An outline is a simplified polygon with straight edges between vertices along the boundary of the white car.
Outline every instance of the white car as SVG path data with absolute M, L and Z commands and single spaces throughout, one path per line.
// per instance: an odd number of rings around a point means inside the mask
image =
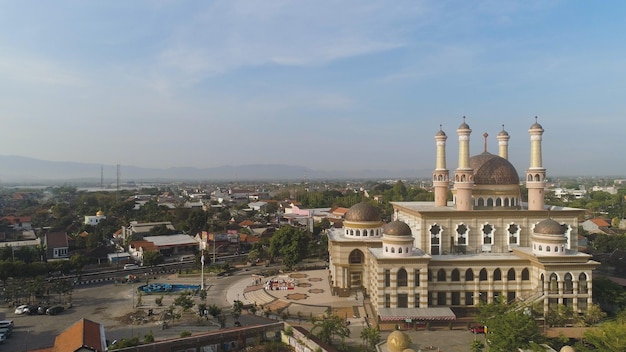
M 123 268 L 125 269 L 123 270 L 129 270 L 138 269 L 139 267 L 138 265 L 134 264 L 125 264 Z
M 24 314 L 28 314 L 30 311 L 30 309 L 28 305 L 19 305 L 15 310 L 15 314 L 20 315 Z
M 0 334 L 0 343 L 3 344 L 5 343 L 6 339 L 6 335 L 2 334 Z

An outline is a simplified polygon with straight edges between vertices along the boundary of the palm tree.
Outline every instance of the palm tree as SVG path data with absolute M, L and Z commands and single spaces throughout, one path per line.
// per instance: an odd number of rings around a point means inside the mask
M 335 336 L 336 335 L 340 337 L 343 341 L 345 337 L 349 337 L 350 331 L 345 323 L 344 319 L 338 316 L 334 315 L 330 315 L 322 318 L 312 318 L 313 325 L 314 325 L 311 331 L 315 336 L 319 338 L 323 341 L 330 344 Z

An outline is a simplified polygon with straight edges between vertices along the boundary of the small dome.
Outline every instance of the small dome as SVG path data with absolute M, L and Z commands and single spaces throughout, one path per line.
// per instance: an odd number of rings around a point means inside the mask
M 445 137 L 446 135 L 444 131 L 440 129 L 436 134 L 435 136 L 437 137 L 439 136 L 443 136 Z
M 537 121 L 537 117 L 535 117 L 535 122 L 532 126 L 531 124 L 530 130 L 537 129 L 543 130 L 543 128 Z
M 575 352 L 575 349 L 573 347 L 569 346 L 563 346 L 560 350 L 560 352 Z
M 410 339 L 406 334 L 398 330 L 396 330 L 389 334 L 387 341 L 387 345 L 388 349 L 392 352 L 401 352 L 408 348 L 410 344 Z
M 550 219 L 546 219 L 538 223 L 534 228 L 534 232 L 538 234 L 549 235 L 563 235 L 566 229 L 560 224 L 554 220 Z
M 509 136 L 508 132 L 503 129 L 501 132 L 499 132 L 498 136 Z
M 508 160 L 499 156 L 486 152 L 471 157 L 469 161 L 470 166 L 474 171 L 474 183 L 478 185 L 506 185 L 519 184 L 519 177 L 516 169 Z
M 383 229 L 383 234 L 391 236 L 395 236 L 412 237 L 412 231 L 410 227 L 405 223 L 401 221 L 396 220 L 385 225 Z
M 463 117 L 463 121 L 461 125 L 457 128 L 460 130 L 468 130 L 470 129 L 469 125 L 465 122 L 465 117 Z
M 361 202 L 349 208 L 345 215 L 345 220 L 358 222 L 363 221 L 381 221 L 380 213 L 379 209 L 365 202 Z
M 100 210 L 100 212 L 99 210 L 96 214 L 96 216 L 103 216 L 104 214 L 104 212 Z

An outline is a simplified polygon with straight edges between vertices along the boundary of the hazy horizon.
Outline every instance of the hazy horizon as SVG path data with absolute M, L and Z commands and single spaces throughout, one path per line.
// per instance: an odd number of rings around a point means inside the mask
M 623 99 L 626 76 L 622 61 L 626 46 L 619 34 L 625 32 L 624 2 L 599 3 L 550 1 L 397 1 L 392 3 L 365 1 L 185 1 L 79 2 L 62 0 L 53 2 L 5 1 L 0 12 L 0 114 L 6 134 L 0 142 L 0 153 L 44 160 L 160 168 L 193 167 L 202 169 L 230 165 L 273 164 L 295 165 L 322 171 L 434 169 L 435 162 L 435 136 L 441 125 L 447 136 L 447 169 L 455 170 L 458 153 L 456 130 L 465 116 L 471 129 L 471 156 L 483 152 L 483 133 L 488 132 L 488 151 L 497 155 L 496 135 L 504 128 L 510 135 L 509 158 L 521 175 L 529 165 L 530 143 L 528 130 L 536 119 L 544 127 L 543 164 L 549 175 L 626 175 L 626 165 L 614 156 L 626 146 Z

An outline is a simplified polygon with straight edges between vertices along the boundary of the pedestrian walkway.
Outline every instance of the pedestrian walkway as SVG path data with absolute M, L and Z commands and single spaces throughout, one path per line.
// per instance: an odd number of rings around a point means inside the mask
M 258 276 L 242 279 L 230 287 L 227 293 L 227 299 L 230 304 L 236 300 L 240 300 L 246 305 L 255 305 L 260 309 L 269 310 L 273 314 L 287 313 L 291 317 L 299 316 L 305 319 L 314 316 L 322 316 L 328 312 L 332 312 L 345 318 L 349 321 L 361 318 L 366 314 L 363 305 L 363 300 L 352 297 L 343 297 L 333 296 L 327 279 L 325 270 L 312 270 L 291 273 L 261 278 L 260 281 Z M 276 283 L 268 290 L 267 282 L 272 280 Z

